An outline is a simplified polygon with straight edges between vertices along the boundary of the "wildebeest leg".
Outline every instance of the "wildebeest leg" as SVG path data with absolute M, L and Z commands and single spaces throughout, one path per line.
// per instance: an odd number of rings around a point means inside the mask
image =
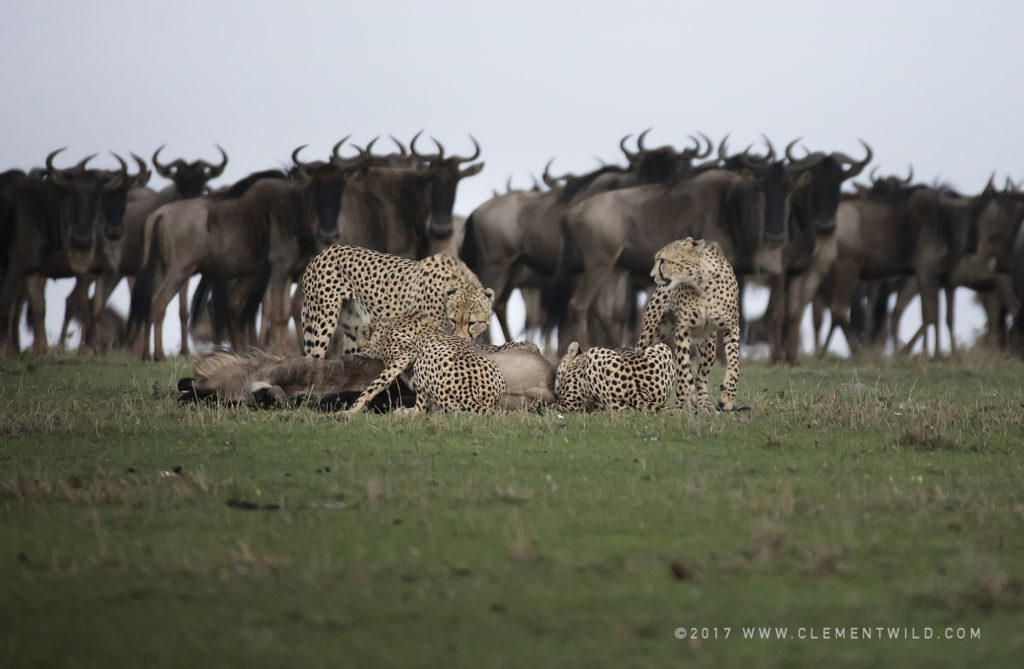
M 783 272 L 772 276 L 770 283 L 770 295 L 765 314 L 770 325 L 770 341 L 771 359 L 773 363 L 779 363 L 785 361 L 785 350 L 784 343 L 787 324 L 789 293 L 793 286 Z
M 923 351 L 926 359 L 929 355 L 927 341 L 927 327 L 933 326 L 936 333 L 935 354 L 938 355 L 938 290 L 937 279 L 923 274 L 918 274 L 917 278 L 920 289 L 922 320 L 921 325 L 911 340 L 902 349 L 902 354 L 908 354 L 919 336 L 924 336 L 924 346 Z
M 33 332 L 33 342 L 32 349 L 34 354 L 41 355 L 46 353 L 48 349 L 47 336 L 45 326 L 45 313 L 46 309 L 45 298 L 45 286 L 46 278 L 37 274 L 28 276 L 25 284 L 31 313 Z
M 189 353 L 188 338 L 189 334 L 188 329 L 188 313 L 189 309 L 188 290 L 188 280 L 181 287 L 178 292 L 178 309 L 181 339 L 179 354 L 186 357 Z
M 290 304 L 291 310 L 291 320 L 294 324 L 296 332 L 298 350 L 301 355 L 302 349 L 302 312 L 304 300 L 301 282 L 296 285 L 295 291 L 291 298 Z
M 575 289 L 569 300 L 567 320 L 576 330 L 576 336 L 571 339 L 566 339 L 566 345 L 573 340 L 578 341 L 583 350 L 588 349 L 591 345 L 588 320 L 591 308 L 597 296 L 614 269 L 614 260 L 590 267 L 588 267 L 578 282 L 574 282 Z M 563 337 L 560 331 L 559 338 L 561 349 Z
M 286 272 L 278 271 L 272 271 L 267 293 L 269 306 L 269 347 L 272 354 L 284 356 L 288 354 L 287 337 L 287 329 L 290 313 L 289 289 L 291 282 L 290 277 Z
M 180 269 L 175 269 L 165 274 L 153 294 L 151 302 L 150 322 L 153 330 L 153 361 L 161 361 L 165 359 L 163 348 L 162 329 L 165 313 L 171 299 L 181 288 L 183 283 L 185 285 L 193 272 Z
M 629 308 L 628 299 L 632 296 L 630 290 L 630 278 L 628 273 L 623 271 L 617 271 L 605 280 L 604 287 L 597 295 L 592 307 L 592 313 L 600 330 L 593 333 L 593 345 L 608 346 L 614 348 L 625 345 L 624 337 L 629 316 Z
M 345 413 L 349 414 L 356 414 L 361 412 L 369 402 L 398 378 L 415 360 L 415 353 L 410 352 L 395 361 L 381 372 L 379 376 L 370 383 L 353 404 Z M 421 396 L 426 401 L 425 393 L 421 393 L 417 387 L 416 400 L 416 409 L 419 410 L 421 405 Z
M 698 357 L 698 370 L 696 382 L 696 391 L 694 408 L 698 411 L 708 411 L 708 379 L 717 355 L 717 345 L 718 337 L 712 333 L 697 345 Z
M 691 344 L 688 331 L 681 329 L 676 330 L 675 339 L 675 361 L 677 374 L 676 393 L 676 406 L 680 408 L 692 407 L 695 401 L 694 392 L 694 381 L 690 363 L 690 348 Z M 714 343 L 716 338 L 712 336 L 710 340 Z
M 890 334 L 893 344 L 893 351 L 900 351 L 899 326 L 903 314 L 908 305 L 919 292 L 919 282 L 914 278 L 909 278 L 899 290 L 895 304 L 889 318 Z M 901 352 L 907 354 L 924 330 L 919 329 Z M 922 297 L 922 310 L 923 308 L 923 295 Z
M 946 300 L 946 323 L 949 334 L 950 342 L 950 351 L 952 356 L 956 356 L 957 352 L 956 339 L 954 331 L 954 320 L 955 286 L 946 286 L 944 289 Z M 938 355 L 938 329 L 936 329 L 936 355 Z
M 731 327 L 725 334 L 726 372 L 721 386 L 720 407 L 723 411 L 730 411 L 734 409 L 738 389 L 740 346 L 740 331 L 738 327 Z
M 66 342 L 71 321 L 76 318 L 81 318 L 87 308 L 88 280 L 85 276 L 78 276 L 75 285 L 65 302 L 65 313 L 59 338 L 56 346 L 57 350 L 63 352 L 66 347 Z M 82 341 L 80 345 L 80 351 L 85 342 L 85 323 L 82 321 Z

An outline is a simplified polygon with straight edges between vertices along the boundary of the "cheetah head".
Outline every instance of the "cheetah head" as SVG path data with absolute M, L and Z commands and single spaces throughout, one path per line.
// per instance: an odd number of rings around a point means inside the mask
M 465 339 L 474 339 L 486 330 L 491 316 L 494 297 L 494 291 L 489 288 L 482 289 L 471 286 L 456 286 L 447 291 L 445 308 L 447 323 L 455 336 Z
M 703 241 L 696 241 L 689 237 L 669 244 L 657 252 L 651 274 L 654 281 L 658 286 L 670 290 L 680 285 L 689 286 L 701 294 L 704 286 L 704 273 L 706 245 Z

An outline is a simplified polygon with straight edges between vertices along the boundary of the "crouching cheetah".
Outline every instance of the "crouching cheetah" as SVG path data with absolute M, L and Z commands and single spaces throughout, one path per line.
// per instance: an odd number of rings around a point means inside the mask
M 437 318 L 445 330 L 465 339 L 474 337 L 486 330 L 494 297 L 493 290 L 483 288 L 476 276 L 458 259 L 445 254 L 439 254 L 417 261 L 354 246 L 334 245 L 323 250 L 310 262 L 303 274 L 302 281 L 305 302 L 303 308 L 303 349 L 305 355 L 318 358 L 325 356 L 332 337 L 339 326 L 347 338 L 343 353 L 353 352 L 358 326 L 371 320 L 406 315 L 418 310 Z
M 594 347 L 581 354 L 578 342 L 573 341 L 557 367 L 555 378 L 555 391 L 559 406 L 564 411 L 587 411 L 595 409 L 618 410 L 630 408 L 646 411 L 653 411 L 665 405 L 675 374 L 671 353 L 667 345 L 659 343 L 646 349 L 631 348 L 613 349 Z
M 716 335 L 723 332 L 727 368 L 722 386 L 719 407 L 727 411 L 735 408 L 739 369 L 739 297 L 737 281 L 732 268 L 717 243 L 689 238 L 669 243 L 657 252 L 651 275 L 658 286 L 646 305 L 638 347 L 645 347 L 674 335 L 675 341 L 676 388 L 677 402 L 680 406 L 690 405 L 698 411 L 707 409 L 709 375 L 716 356 Z M 697 343 L 698 375 L 695 383 L 690 364 L 690 341 Z
M 360 326 L 358 333 L 358 345 L 365 353 L 379 358 L 386 368 L 363 392 L 347 412 L 352 414 L 361 412 L 366 404 L 411 366 L 413 370 L 412 385 L 416 393 L 415 412 L 426 410 L 432 404 L 443 410 L 460 410 L 489 414 L 506 391 L 506 382 L 496 365 L 476 351 L 471 343 L 461 338 L 442 332 L 439 320 L 429 313 L 417 312 L 409 315 L 385 318 Z

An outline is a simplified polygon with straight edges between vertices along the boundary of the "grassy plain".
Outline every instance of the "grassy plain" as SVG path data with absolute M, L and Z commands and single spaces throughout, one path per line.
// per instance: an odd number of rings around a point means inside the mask
M 184 361 L 143 365 L 121 358 L 26 358 L 0 363 L 0 666 L 128 666 L 731 666 L 1014 666 L 1024 655 L 1024 363 L 981 355 L 958 361 L 808 360 L 793 369 L 748 362 L 742 368 L 740 399 L 751 412 L 723 415 L 605 415 L 360 417 L 348 423 L 307 410 L 263 412 L 178 406 L 175 381 L 188 373 Z M 743 639 L 748 626 L 785 627 L 786 640 Z M 826 639 L 836 628 L 871 628 L 872 640 Z M 879 639 L 878 626 L 933 639 Z M 946 628 L 966 628 L 967 640 L 946 640 Z

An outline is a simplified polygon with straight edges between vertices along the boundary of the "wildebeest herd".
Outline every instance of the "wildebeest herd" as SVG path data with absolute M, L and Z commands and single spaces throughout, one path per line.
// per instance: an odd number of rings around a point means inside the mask
M 126 346 L 144 358 L 163 358 L 161 326 L 169 301 L 179 295 L 182 353 L 188 353 L 188 329 L 204 323 L 215 343 L 229 342 L 236 352 L 257 346 L 279 357 L 297 349 L 287 333 L 293 319 L 301 336 L 302 285 L 291 291 L 315 256 L 338 244 L 418 261 L 444 253 L 456 257 L 488 295 L 506 342 L 512 342 L 506 310 L 512 290 L 520 290 L 527 308 L 527 326 L 558 332 L 558 352 L 630 346 L 641 338 L 641 305 L 652 296 L 652 265 L 659 250 L 688 237 L 717 247 L 739 277 L 768 283 L 772 292 L 763 323 L 775 362 L 795 362 L 799 349 L 801 315 L 813 303 L 816 327 L 827 309 L 833 330 L 841 329 L 853 350 L 868 342 L 908 350 L 933 327 L 938 352 L 938 291 L 946 290 L 948 327 L 953 327 L 952 290 L 963 285 L 978 291 L 988 314 L 987 344 L 1006 346 L 1023 326 L 1020 295 L 1024 295 L 1024 195 L 1009 178 L 999 187 L 992 177 L 979 195 L 962 195 L 945 186 L 913 183 L 913 176 L 876 176 L 844 193 L 842 185 L 865 171 L 874 154 L 862 140 L 862 155 L 806 150 L 793 139 L 779 155 L 766 137 L 764 149 L 729 152 L 727 136 L 716 145 L 701 133 L 683 148 L 645 146 L 646 130 L 630 149 L 628 135 L 619 142 L 626 164 L 605 165 L 587 174 L 551 176 L 549 161 L 533 190 L 498 193 L 463 219 L 452 214 L 458 183 L 483 169 L 479 143 L 468 156 L 449 155 L 436 139 L 433 154 L 419 151 L 420 132 L 406 145 L 392 136 L 393 153 L 375 152 L 376 139 L 363 147 L 340 140 L 323 160 L 305 160 L 295 148 L 290 168 L 260 171 L 225 187 L 210 186 L 229 161 L 223 148 L 218 162 L 176 160 L 161 162 L 162 146 L 152 156 L 153 169 L 173 183 L 158 192 L 146 187 L 151 174 L 145 160 L 133 154 L 134 170 L 118 155 L 119 170 L 89 169 L 90 156 L 69 167 L 56 164 L 64 149 L 50 152 L 41 168 L 0 173 L 0 308 L 5 355 L 20 351 L 19 320 L 26 310 L 34 332 L 33 351 L 46 351 L 44 286 L 47 278 L 75 277 L 77 285 L 67 300 L 61 345 L 73 318 L 82 321 L 82 351 Z M 922 327 L 902 348 L 896 340 L 896 324 L 908 301 L 921 296 Z M 105 306 L 122 277 L 131 285 L 131 307 L 126 324 Z M 353 298 L 348 308 L 356 323 L 369 321 L 368 306 Z M 203 276 L 191 300 L 185 293 L 190 277 Z M 351 355 L 355 331 L 350 329 L 342 353 Z M 474 343 L 473 355 L 496 347 Z M 446 330 L 448 313 L 433 315 Z M 888 310 L 891 293 L 898 293 L 893 311 Z

